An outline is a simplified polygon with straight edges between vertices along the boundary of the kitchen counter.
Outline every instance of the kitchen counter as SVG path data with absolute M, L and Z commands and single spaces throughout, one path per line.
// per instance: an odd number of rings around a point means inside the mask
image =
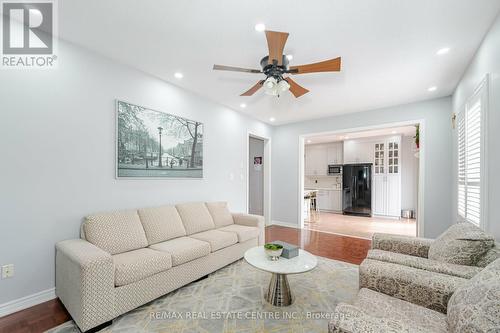
M 304 189 L 305 191 L 310 190 L 319 190 L 336 191 L 340 191 L 343 189 L 333 188 L 328 188 L 312 187 L 305 187 Z

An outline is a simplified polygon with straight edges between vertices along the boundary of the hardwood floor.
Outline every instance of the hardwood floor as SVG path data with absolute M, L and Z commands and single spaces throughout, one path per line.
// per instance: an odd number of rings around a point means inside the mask
M 279 226 L 271 226 L 266 228 L 266 241 L 280 240 L 297 245 L 306 250 L 316 255 L 332 259 L 340 260 L 359 265 L 366 256 L 367 252 L 371 245 L 371 241 L 365 239 L 348 237 L 344 236 L 310 230 L 298 229 Z M 39 333 L 68 321 L 71 318 L 58 298 L 1 318 L 0 319 L 0 333 Z
M 332 259 L 344 261 L 356 264 L 360 264 L 366 256 L 371 245 L 371 241 L 367 239 L 357 238 L 322 232 L 312 230 L 291 228 L 273 225 L 266 228 L 266 241 L 281 240 L 298 246 L 316 255 Z
M 52 300 L 12 314 L 4 317 L 0 318 L 0 333 L 39 333 L 62 324 L 70 319 L 69 315 L 62 304 L 58 299 Z
M 342 235 L 370 239 L 374 233 L 385 233 L 412 236 L 416 236 L 417 232 L 415 219 L 397 219 L 378 217 L 366 217 L 346 215 L 324 212 L 319 211 L 317 221 L 312 223 L 305 223 L 304 228 L 324 232 L 334 233 Z

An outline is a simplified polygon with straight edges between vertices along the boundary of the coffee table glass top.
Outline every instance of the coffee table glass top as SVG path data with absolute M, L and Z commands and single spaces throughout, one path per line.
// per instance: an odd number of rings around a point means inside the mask
M 276 261 L 271 261 L 266 254 L 263 246 L 257 246 L 259 247 L 254 247 L 246 251 L 244 257 L 249 264 L 264 271 L 279 274 L 295 274 L 307 272 L 315 268 L 317 264 L 317 260 L 315 256 L 304 250 L 299 249 L 299 255 L 293 258 L 288 259 L 281 257 Z

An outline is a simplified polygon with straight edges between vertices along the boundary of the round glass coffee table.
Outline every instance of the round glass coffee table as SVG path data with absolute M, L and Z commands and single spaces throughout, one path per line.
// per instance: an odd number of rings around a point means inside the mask
M 272 273 L 272 275 L 266 297 L 266 301 L 275 306 L 287 306 L 292 304 L 293 299 L 287 277 L 288 274 L 297 274 L 306 272 L 315 268 L 317 264 L 317 260 L 315 256 L 304 250 L 299 249 L 299 255 L 293 258 L 289 259 L 281 257 L 276 261 L 271 261 L 266 254 L 263 246 L 259 246 L 250 249 L 245 252 L 244 258 L 249 264 L 261 270 Z

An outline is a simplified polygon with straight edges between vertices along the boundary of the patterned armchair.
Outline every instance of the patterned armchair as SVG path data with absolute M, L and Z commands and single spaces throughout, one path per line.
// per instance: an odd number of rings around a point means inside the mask
M 448 332 L 452 333 L 475 332 L 479 333 L 500 332 L 500 279 L 500 258 L 489 265 L 470 280 L 466 279 L 463 284 L 457 287 L 448 303 L 448 313 L 446 314 L 368 289 L 361 289 L 352 305 L 341 303 L 336 307 L 333 320 L 329 324 L 329 333 L 355 333 L 360 332 L 383 333 L 401 333 Z
M 486 234 L 480 229 L 468 223 L 460 223 L 451 227 L 436 240 L 421 238 L 383 234 L 374 234 L 372 241 L 372 248 L 368 253 L 367 257 L 360 266 L 360 288 L 366 288 L 446 314 L 449 299 L 458 287 L 462 286 L 470 279 L 482 271 L 485 266 L 500 257 L 500 246 L 494 240 L 492 236 Z

